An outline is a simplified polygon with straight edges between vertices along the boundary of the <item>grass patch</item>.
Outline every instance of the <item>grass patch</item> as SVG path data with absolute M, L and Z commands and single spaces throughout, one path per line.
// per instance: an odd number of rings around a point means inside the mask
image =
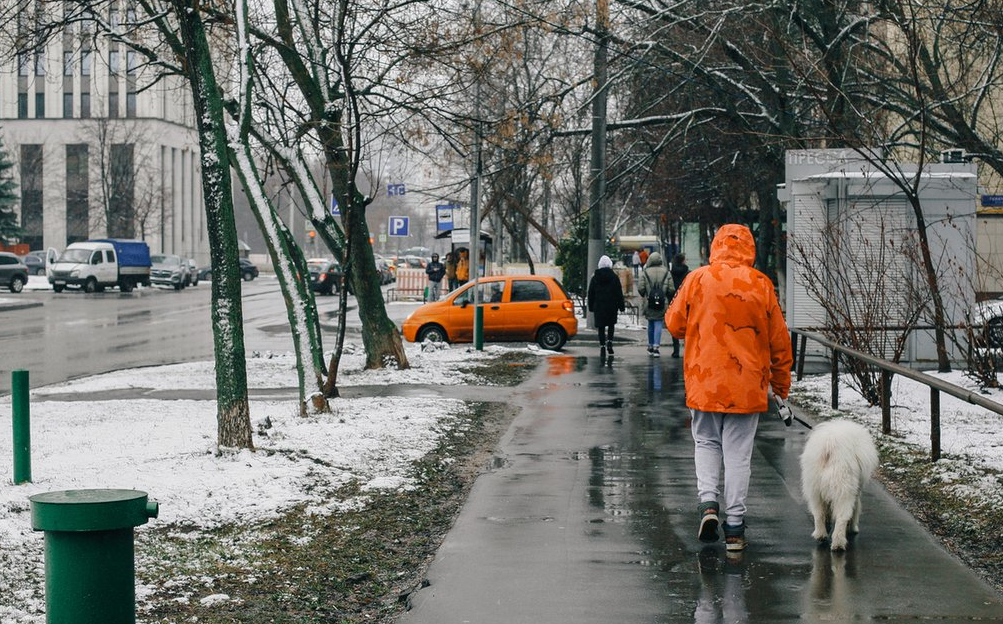
M 492 385 L 507 386 L 516 386 L 526 380 L 533 372 L 540 361 L 540 356 L 523 352 L 510 352 L 501 355 L 484 364 L 469 368 L 469 372 L 485 380 Z
M 878 477 L 886 487 L 942 544 L 999 591 L 1003 592 L 1003 550 L 1000 546 L 1003 535 L 1003 509 L 999 494 L 1003 481 L 999 472 L 980 466 L 968 457 L 945 456 L 936 463 L 931 461 L 926 451 L 910 447 L 894 439 L 878 438 L 878 444 L 882 462 Z M 990 499 L 984 496 L 988 485 L 998 494 Z
M 347 509 L 330 515 L 314 515 L 301 506 L 272 521 L 251 527 L 233 526 L 207 532 L 171 528 L 146 532 L 138 549 L 147 563 L 140 568 L 140 582 L 155 589 L 140 616 L 147 622 L 167 623 L 197 621 L 204 624 L 243 623 L 349 623 L 387 620 L 405 610 L 410 593 L 421 586 L 427 566 L 459 510 L 475 477 L 488 465 L 492 450 L 513 415 L 513 410 L 501 404 L 477 403 L 443 439 L 437 449 L 415 463 L 415 484 L 404 492 L 362 492 L 353 484 L 336 489 L 332 498 L 347 502 Z

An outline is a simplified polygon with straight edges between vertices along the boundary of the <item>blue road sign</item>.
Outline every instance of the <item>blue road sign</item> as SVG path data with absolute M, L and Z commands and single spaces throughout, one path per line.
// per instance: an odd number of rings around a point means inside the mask
M 387 184 L 387 192 L 388 196 L 404 196 L 406 193 L 406 188 L 405 184 L 401 183 L 396 183 L 392 184 Z
M 1003 207 L 1003 195 L 981 195 L 981 205 L 984 207 Z
M 436 205 L 437 225 L 437 231 L 445 231 L 454 229 L 454 209 L 458 208 L 458 206 L 451 204 L 447 204 L 443 205 Z
M 340 208 L 337 201 L 336 197 L 332 196 L 330 212 L 332 216 L 340 216 Z
M 406 237 L 409 235 L 408 231 L 409 227 L 409 217 L 405 216 L 390 216 L 389 219 L 388 235 L 394 237 Z

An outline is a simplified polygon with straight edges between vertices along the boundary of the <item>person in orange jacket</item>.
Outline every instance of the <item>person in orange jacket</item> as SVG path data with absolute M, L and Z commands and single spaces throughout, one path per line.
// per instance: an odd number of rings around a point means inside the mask
M 741 551 L 746 547 L 745 530 L 746 501 L 751 471 L 751 456 L 760 414 L 767 412 L 771 395 L 787 399 L 793 358 L 789 333 L 771 280 L 753 267 L 756 245 L 748 227 L 731 223 L 720 228 L 712 241 L 710 263 L 689 273 L 665 314 L 666 327 L 672 336 L 685 340 L 683 357 L 686 403 L 692 414 L 691 429 L 695 444 L 694 458 L 699 498 L 699 540 L 707 542 L 718 541 L 720 470 L 724 463 L 725 538 L 727 551 Z

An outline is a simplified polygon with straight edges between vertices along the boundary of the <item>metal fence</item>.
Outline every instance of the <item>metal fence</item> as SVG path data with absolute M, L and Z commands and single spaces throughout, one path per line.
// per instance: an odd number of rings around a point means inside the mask
M 926 385 L 930 390 L 930 425 L 931 459 L 936 462 L 941 456 L 940 392 L 943 392 L 972 404 L 977 405 L 1003 416 L 1003 404 L 993 401 L 978 393 L 947 382 L 919 371 L 841 345 L 819 333 L 802 330 L 791 330 L 793 344 L 795 348 L 795 363 L 797 381 L 803 378 L 804 364 L 807 340 L 811 339 L 830 350 L 831 372 L 831 408 L 838 411 L 839 399 L 839 362 L 841 356 L 855 359 L 881 370 L 880 399 L 882 418 L 882 433 L 891 434 L 891 375 L 899 375 Z

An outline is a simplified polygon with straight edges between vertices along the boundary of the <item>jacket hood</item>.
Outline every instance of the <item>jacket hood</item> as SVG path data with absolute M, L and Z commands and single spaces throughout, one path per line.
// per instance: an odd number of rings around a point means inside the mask
M 735 224 L 728 224 L 721 227 L 717 232 L 711 245 L 710 264 L 720 263 L 738 265 L 753 266 L 755 261 L 755 243 L 750 230 L 746 226 Z
M 615 282 L 619 283 L 619 277 L 613 269 L 608 267 L 604 267 L 596 270 L 593 277 L 597 283 L 610 283 Z
M 652 252 L 648 257 L 646 265 L 648 267 L 658 266 L 662 266 L 663 264 L 662 258 L 659 252 Z

